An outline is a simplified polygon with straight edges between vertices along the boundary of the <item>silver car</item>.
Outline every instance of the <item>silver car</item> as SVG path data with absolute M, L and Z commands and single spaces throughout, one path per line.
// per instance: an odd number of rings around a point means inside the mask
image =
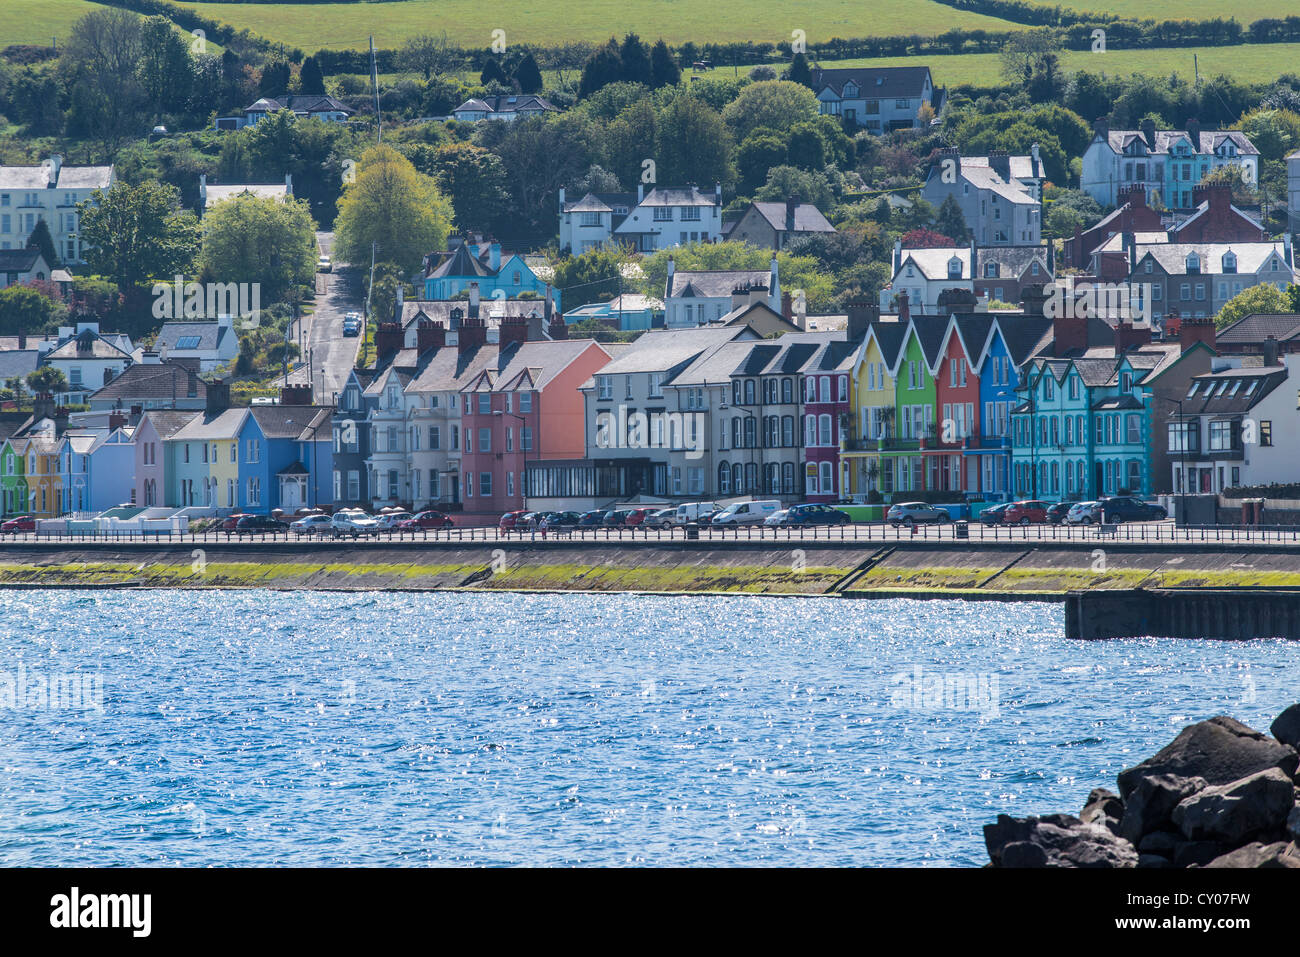
M 920 502 L 893 504 L 886 514 L 886 520 L 893 526 L 921 524 L 934 524 L 950 522 L 952 516 L 945 510 L 936 506 Z
M 1077 502 L 1070 508 L 1065 518 L 1066 523 L 1072 525 L 1083 525 L 1100 524 L 1103 519 L 1103 510 L 1102 503 L 1098 501 Z

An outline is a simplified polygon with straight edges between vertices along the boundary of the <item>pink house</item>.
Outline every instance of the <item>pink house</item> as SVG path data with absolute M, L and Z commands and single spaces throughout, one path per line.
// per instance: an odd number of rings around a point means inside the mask
M 176 506 L 180 503 L 167 501 L 168 478 L 172 464 L 168 459 L 175 454 L 176 444 L 164 442 L 200 413 L 196 410 L 151 410 L 143 414 L 133 436 L 135 451 L 135 502 L 146 507 L 161 506 Z

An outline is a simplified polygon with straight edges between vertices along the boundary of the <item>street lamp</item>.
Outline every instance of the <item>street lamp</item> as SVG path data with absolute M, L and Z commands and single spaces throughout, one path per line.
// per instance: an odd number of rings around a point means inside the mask
M 1034 419 L 1036 411 L 1035 402 L 1032 388 L 1027 388 L 1028 396 L 1030 429 L 1031 447 L 1031 498 L 1037 499 L 1036 436 L 1036 424 Z M 999 396 L 1016 397 L 1016 390 L 1003 390 L 997 393 Z
M 1189 441 L 1189 433 L 1182 409 L 1183 403 L 1182 399 L 1175 399 L 1180 429 L 1180 449 L 1182 464 L 1182 474 L 1180 484 L 1180 500 L 1178 516 L 1184 526 L 1188 525 L 1186 509 L 1186 492 L 1188 481 L 1187 456 Z
M 527 426 L 527 420 L 522 416 L 514 413 L 501 410 L 494 410 L 492 414 L 496 416 L 508 416 L 521 422 L 520 443 L 520 449 L 523 454 L 523 468 L 520 478 L 520 491 L 523 511 L 527 511 L 527 504 L 526 481 L 528 458 L 528 450 L 524 443 L 524 430 Z

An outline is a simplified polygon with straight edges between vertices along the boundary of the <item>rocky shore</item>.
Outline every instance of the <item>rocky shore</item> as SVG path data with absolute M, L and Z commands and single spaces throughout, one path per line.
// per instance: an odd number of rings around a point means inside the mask
M 1270 738 L 1229 717 L 1220 716 L 1188 726 L 1160 752 L 1117 775 L 1118 795 L 1102 787 L 1092 791 L 1079 815 L 1060 814 L 1014 818 L 1003 815 L 984 827 L 986 845 L 993 867 L 1180 868 L 1300 868 L 1300 776 L 1300 703 L 1288 707 L 1272 722 Z

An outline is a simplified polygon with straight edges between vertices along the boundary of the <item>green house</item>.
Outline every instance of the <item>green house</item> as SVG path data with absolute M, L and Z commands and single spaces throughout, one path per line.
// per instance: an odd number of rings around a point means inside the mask
M 9 517 L 26 513 L 28 506 L 28 486 L 26 480 L 26 461 L 25 452 L 27 439 L 11 439 L 5 440 L 0 447 L 0 516 Z

